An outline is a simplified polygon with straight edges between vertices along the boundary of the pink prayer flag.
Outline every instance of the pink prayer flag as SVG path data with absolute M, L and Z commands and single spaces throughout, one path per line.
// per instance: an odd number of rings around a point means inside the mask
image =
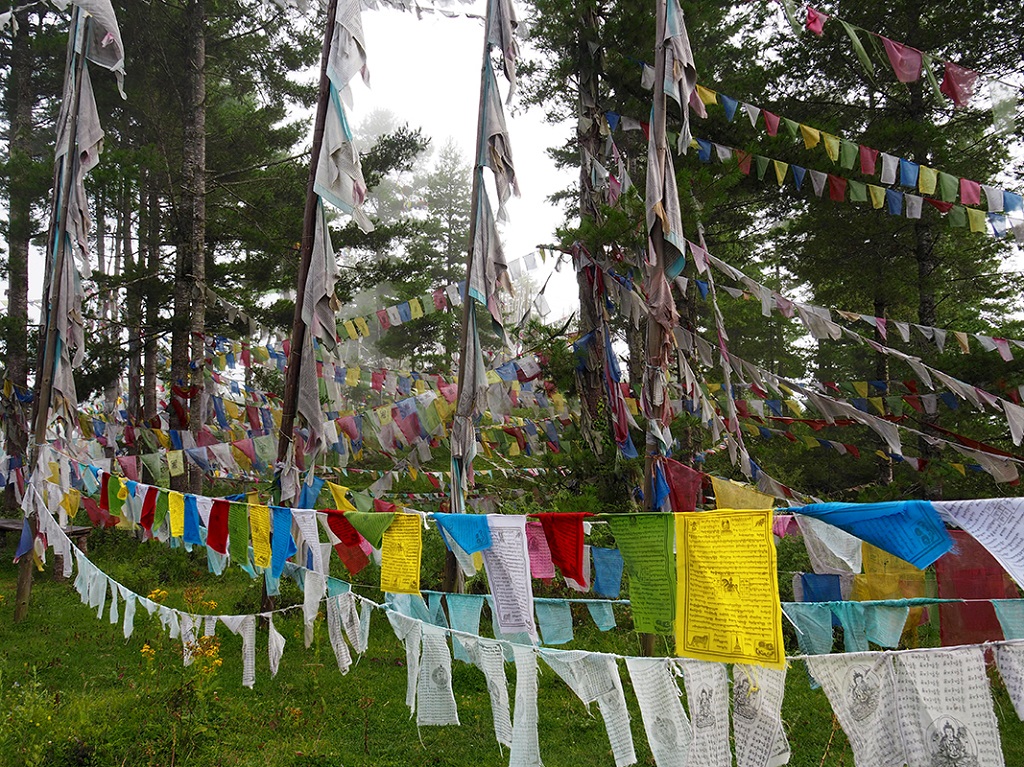
M 439 288 L 434 291 L 432 295 L 434 306 L 437 311 L 443 311 L 446 307 L 445 293 L 443 288 Z
M 388 315 L 386 310 L 382 309 L 376 312 L 376 316 L 377 316 L 380 323 L 382 329 L 386 330 L 390 328 L 391 324 L 390 319 Z
M 999 354 L 1004 361 L 1008 362 L 1013 361 L 1014 358 L 1008 341 L 1004 338 L 993 337 L 993 341 Z
M 845 196 L 848 181 L 844 178 L 836 176 L 832 174 L 828 174 L 828 180 L 830 199 L 835 202 L 844 202 Z
M 702 118 L 707 119 L 707 114 L 705 106 L 695 88 L 690 94 L 689 99 L 689 105 L 693 112 Z
M 921 51 L 886 38 L 881 37 L 891 64 L 899 81 L 904 83 L 915 82 L 920 78 L 923 60 Z
M 527 541 L 532 578 L 543 579 L 555 578 L 555 570 L 550 551 L 541 522 L 528 521 L 526 525 Z
M 132 481 L 139 482 L 138 466 L 139 456 L 117 456 L 118 463 L 122 469 L 126 478 Z
M 818 36 L 822 36 L 823 32 L 823 27 L 829 16 L 826 15 L 808 5 L 807 9 L 806 28 L 810 31 Z
M 874 176 L 876 172 L 876 165 L 879 151 L 862 144 L 859 148 L 859 153 L 861 172 L 865 175 Z
M 944 76 L 939 90 L 952 101 L 956 107 L 965 107 L 973 96 L 978 75 L 975 71 L 964 68 L 950 62 L 945 62 Z
M 981 203 L 981 187 L 979 183 L 965 178 L 961 178 L 960 183 L 960 191 L 961 203 L 965 205 L 977 205 Z
M 768 135 L 773 137 L 777 135 L 780 122 L 780 117 L 778 116 L 763 109 L 762 113 L 765 121 L 766 128 Z

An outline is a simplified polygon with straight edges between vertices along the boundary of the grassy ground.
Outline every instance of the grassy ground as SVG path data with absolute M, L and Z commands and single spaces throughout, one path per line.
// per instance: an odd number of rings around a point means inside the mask
M 12 622 L 16 569 L 10 562 L 15 540 L 10 536 L 0 550 L 0 765 L 218 765 L 305 766 L 501 765 L 508 762 L 495 741 L 483 674 L 460 662 L 452 668 L 462 727 L 417 729 L 405 705 L 405 654 L 382 614 L 374 614 L 369 650 L 346 677 L 338 671 L 321 621 L 312 647 L 304 649 L 299 615 L 274 622 L 288 642 L 277 678 L 270 678 L 264 630 L 257 631 L 257 678 L 254 690 L 241 688 L 241 641 L 221 627 L 219 653 L 183 669 L 180 643 L 165 638 L 158 622 L 139 609 L 133 637 L 125 641 L 120 628 L 80 603 L 70 583 L 53 582 L 49 573 L 37 574 L 29 620 L 16 626 Z M 261 590 L 235 567 L 220 578 L 206 574 L 205 556 L 136 542 L 119 531 L 96 531 L 90 536 L 91 558 L 107 572 L 138 593 L 165 588 L 170 606 L 185 607 L 184 598 L 217 602 L 214 613 L 254 612 Z M 613 764 L 601 718 L 589 714 L 558 678 L 540 664 L 540 741 L 542 758 L 549 767 Z M 825 695 L 809 688 L 803 664 L 790 669 L 783 713 L 796 767 L 853 767 L 852 757 L 842 731 L 835 726 Z M 572 647 L 637 654 L 636 636 L 623 628 L 600 635 L 582 609 L 576 617 L 577 638 Z M 992 671 L 1007 765 L 1024 765 L 1024 725 L 1018 722 L 1000 681 Z M 627 691 L 639 763 L 653 765 L 631 691 Z M 298 591 L 284 590 L 281 602 L 295 602 Z M 511 689 L 515 674 L 511 665 L 507 667 Z

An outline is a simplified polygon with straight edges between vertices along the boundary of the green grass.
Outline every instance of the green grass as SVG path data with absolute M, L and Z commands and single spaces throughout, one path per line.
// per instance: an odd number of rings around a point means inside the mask
M 271 679 L 266 654 L 266 630 L 257 631 L 257 678 L 254 690 L 241 688 L 241 641 L 220 627 L 222 665 L 209 674 L 182 666 L 180 642 L 169 640 L 142 607 L 137 611 L 134 636 L 125 641 L 120 627 L 81 604 L 70 582 L 55 582 L 48 573 L 36 575 L 28 621 L 12 624 L 16 568 L 11 562 L 13 535 L 0 550 L 0 765 L 210 765 L 313 766 L 500 765 L 508 763 L 494 739 L 484 677 L 476 669 L 455 661 L 452 678 L 462 726 L 417 729 L 405 705 L 405 654 L 382 614 L 374 613 L 369 650 L 345 677 L 339 673 L 321 621 L 313 645 L 305 650 L 297 611 L 274 623 L 288 641 L 278 677 Z M 158 586 L 169 591 L 168 604 L 182 608 L 184 588 L 199 585 L 218 605 L 214 612 L 252 612 L 258 609 L 260 587 L 235 567 L 219 578 L 206 573 L 205 555 L 136 542 L 117 530 L 93 532 L 90 555 L 99 566 L 138 593 L 146 594 Z M 541 754 L 547 767 L 613 765 L 604 727 L 595 707 L 593 717 L 542 662 L 539 684 Z M 791 667 L 783 711 L 795 767 L 854 767 L 851 753 L 822 692 L 810 689 L 804 665 Z M 991 672 L 1007 765 L 1024 765 L 1024 725 L 1018 722 L 998 675 Z M 637 654 L 636 635 L 622 628 L 602 635 L 579 606 L 574 647 Z M 653 765 L 629 683 L 623 667 L 639 764 Z M 284 588 L 278 605 L 297 602 L 297 588 Z M 147 642 L 156 652 L 148 661 L 141 651 Z M 507 665 L 511 696 L 516 671 Z M 621 612 L 620 624 L 629 625 L 627 613 Z

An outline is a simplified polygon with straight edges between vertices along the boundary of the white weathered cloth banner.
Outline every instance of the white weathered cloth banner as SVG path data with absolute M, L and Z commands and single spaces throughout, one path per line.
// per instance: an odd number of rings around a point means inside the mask
M 680 660 L 676 662 L 683 670 L 687 700 L 693 732 L 693 739 L 690 747 L 691 763 L 709 767 L 732 767 L 732 755 L 729 740 L 729 698 L 726 668 L 725 664 L 693 660 Z
M 653 756 L 658 767 L 687 767 L 692 734 L 691 724 L 683 707 L 671 660 L 662 658 L 642 658 L 630 657 L 625 660 L 633 688 L 638 700 L 645 731 Z

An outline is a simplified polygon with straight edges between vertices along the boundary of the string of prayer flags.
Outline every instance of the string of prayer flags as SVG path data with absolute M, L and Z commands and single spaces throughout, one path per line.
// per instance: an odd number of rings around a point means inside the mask
M 630 583 L 630 598 L 634 627 L 637 632 L 669 635 L 674 634 L 676 566 L 673 554 L 674 520 L 671 514 L 649 513 L 607 514 L 607 520 L 623 559 Z
M 529 515 L 540 521 L 551 555 L 552 560 L 566 578 L 582 584 L 587 582 L 584 572 L 584 537 L 583 518 L 593 514 L 582 512 L 572 513 L 560 512 L 558 513 L 542 513 Z
M 817 518 L 893 554 L 919 568 L 927 567 L 952 548 L 953 543 L 934 507 L 928 501 L 898 501 L 869 504 L 817 503 L 798 508 L 800 514 Z
M 785 664 L 774 540 L 772 536 L 771 509 L 742 511 L 692 512 L 676 515 L 676 544 L 678 577 L 676 619 L 676 651 L 678 655 L 706 660 L 738 662 L 778 668 Z

